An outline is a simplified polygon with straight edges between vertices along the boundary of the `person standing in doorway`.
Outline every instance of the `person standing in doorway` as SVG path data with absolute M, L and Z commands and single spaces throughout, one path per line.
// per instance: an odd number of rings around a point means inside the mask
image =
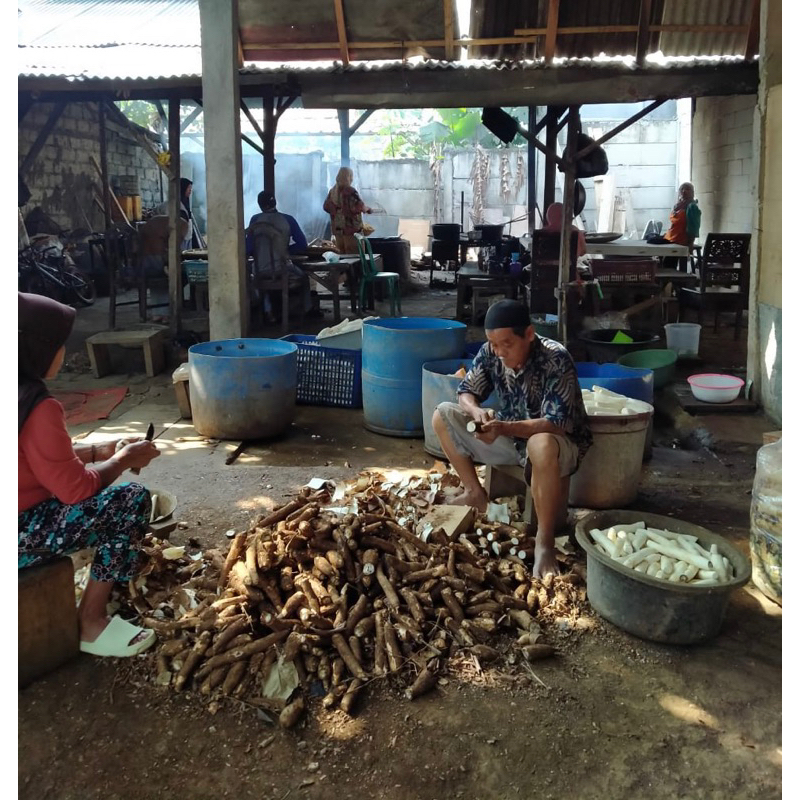
M 353 172 L 349 167 L 342 167 L 337 174 L 335 184 L 330 190 L 323 205 L 323 209 L 331 216 L 331 231 L 340 254 L 358 254 L 358 249 L 355 237 L 356 232 L 365 234 L 362 213 L 372 214 L 373 210 L 362 201 L 356 189 L 352 186 Z

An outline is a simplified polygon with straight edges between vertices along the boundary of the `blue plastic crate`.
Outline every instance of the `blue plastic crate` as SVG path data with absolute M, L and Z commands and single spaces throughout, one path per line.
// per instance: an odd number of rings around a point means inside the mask
M 315 336 L 296 334 L 283 336 L 282 339 L 296 344 L 298 348 L 298 375 L 296 400 L 300 404 L 356 408 L 362 407 L 362 384 L 361 379 L 362 357 L 361 350 L 354 350 L 324 347 L 318 343 Z
M 208 261 L 204 260 L 187 260 L 182 263 L 188 282 L 193 283 L 208 283 Z

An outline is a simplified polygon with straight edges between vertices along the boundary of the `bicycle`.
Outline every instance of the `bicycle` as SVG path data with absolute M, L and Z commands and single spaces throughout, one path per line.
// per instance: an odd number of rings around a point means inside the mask
M 96 298 L 96 289 L 92 279 L 78 271 L 67 253 L 58 251 L 57 247 L 49 247 L 37 252 L 31 245 L 18 252 L 18 285 L 19 291 L 39 294 L 68 304 L 77 303 L 84 306 L 92 305 Z

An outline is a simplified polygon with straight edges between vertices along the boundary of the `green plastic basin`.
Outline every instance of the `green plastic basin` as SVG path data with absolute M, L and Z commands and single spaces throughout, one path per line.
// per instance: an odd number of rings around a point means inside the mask
M 617 359 L 617 363 L 623 366 L 649 369 L 653 370 L 654 388 L 661 388 L 674 380 L 675 368 L 677 357 L 675 351 L 668 349 L 653 349 L 638 351 L 626 354 Z

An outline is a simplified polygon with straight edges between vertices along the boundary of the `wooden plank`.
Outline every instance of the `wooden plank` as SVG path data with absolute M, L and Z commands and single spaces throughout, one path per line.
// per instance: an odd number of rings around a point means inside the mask
M 55 104 L 48 118 L 19 168 L 20 175 L 24 178 L 38 156 L 58 121 L 67 103 L 62 101 Z
M 572 35 L 604 33 L 625 33 L 636 32 L 639 28 L 635 25 L 607 25 L 605 26 L 559 26 L 555 29 L 557 34 L 568 34 Z M 546 35 L 549 29 L 545 27 L 543 28 L 522 28 L 514 29 L 514 36 L 541 36 Z
M 453 0 L 443 0 L 444 27 L 445 35 L 445 60 L 452 61 L 455 56 L 454 33 L 453 10 Z
M 475 509 L 469 506 L 449 505 L 441 505 L 435 507 L 420 520 L 416 527 L 418 532 L 424 529 L 427 525 L 431 525 L 434 530 L 442 528 L 449 540 L 455 539 L 462 533 L 470 529 L 475 521 Z
M 749 23 L 747 40 L 745 50 L 745 60 L 752 61 L 759 52 L 760 24 L 760 14 L 761 0 L 752 0 L 751 18 Z
M 688 384 L 674 383 L 673 390 L 681 406 L 687 413 L 696 414 L 712 414 L 751 413 L 758 410 L 758 404 L 743 397 L 739 397 L 730 403 L 709 403 L 698 400 L 694 397 Z
M 576 155 L 576 159 L 580 159 L 584 157 L 607 141 L 611 139 L 619 133 L 666 102 L 666 99 L 657 100 L 635 114 L 588 146 L 581 150 Z
M 197 106 L 188 116 L 181 124 L 181 133 L 185 132 L 188 127 L 200 114 L 203 110 L 202 105 L 197 104 Z
M 110 216 L 110 209 L 109 200 L 113 201 L 122 219 L 127 226 L 132 227 L 124 211 L 111 187 L 107 179 L 104 181 L 104 170 L 97 161 L 93 154 L 90 154 L 90 160 L 93 164 L 99 175 L 101 180 L 101 187 L 103 194 L 103 202 L 107 213 L 106 228 L 111 227 Z M 101 161 L 105 159 L 105 147 L 104 145 L 105 139 L 103 135 L 101 138 Z M 105 131 L 104 125 L 101 133 Z M 101 115 L 101 119 L 104 119 L 104 115 Z M 107 164 L 105 171 L 107 175 Z
M 130 345 L 141 344 L 163 336 L 163 331 L 160 329 L 144 329 L 140 330 L 111 330 L 98 332 L 87 338 L 87 342 L 94 344 L 111 344 Z
M 344 66 L 347 66 L 350 62 L 348 47 L 346 27 L 342 0 L 334 0 L 335 13 L 338 37 L 338 44 Z
M 243 98 L 241 101 L 241 107 L 259 137 L 263 141 L 263 137 L 264 135 L 261 127 L 256 120 L 254 116 L 244 100 Z
M 168 135 L 170 162 L 175 168 L 169 183 L 168 200 L 169 226 L 170 230 L 168 256 L 169 306 L 170 317 L 169 321 L 170 331 L 173 337 L 180 333 L 183 301 L 183 291 L 181 281 L 181 243 L 178 236 L 180 193 L 179 179 L 180 165 L 180 100 L 172 97 L 169 101 Z
M 555 54 L 560 0 L 549 0 L 548 6 L 547 25 L 545 44 L 545 64 L 551 64 Z
M 649 27 L 652 8 L 652 0 L 641 0 L 639 22 L 637 31 L 636 54 L 636 64 L 640 67 L 644 66 L 648 48 L 650 33 Z

